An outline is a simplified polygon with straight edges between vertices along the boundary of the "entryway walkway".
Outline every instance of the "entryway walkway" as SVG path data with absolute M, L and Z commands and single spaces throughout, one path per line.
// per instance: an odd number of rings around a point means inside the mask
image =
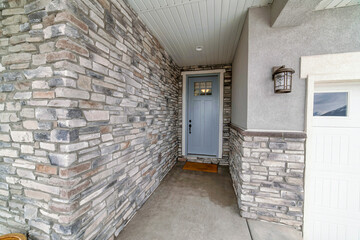
M 293 229 L 278 225 L 269 223 L 254 221 L 247 221 L 240 217 L 228 168 L 226 167 L 219 167 L 218 173 L 211 173 L 182 170 L 183 163 L 179 162 L 165 178 L 158 188 L 119 235 L 117 240 L 220 240 L 301 240 L 301 233 Z

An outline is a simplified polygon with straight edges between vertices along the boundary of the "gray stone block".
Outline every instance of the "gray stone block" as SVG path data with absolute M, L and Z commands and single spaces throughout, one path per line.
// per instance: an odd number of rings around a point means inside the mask
M 79 131 L 76 129 L 71 130 L 59 129 L 55 129 L 51 131 L 50 138 L 52 142 L 62 142 L 69 143 L 75 141 L 79 138 Z
M 14 85 L 12 84 L 2 84 L 4 85 L 0 85 L 0 92 L 10 92 L 14 90 Z
M 77 155 L 73 153 L 72 154 L 68 153 L 66 154 L 50 153 L 49 156 L 50 163 L 53 165 L 61 167 L 68 167 L 77 160 Z

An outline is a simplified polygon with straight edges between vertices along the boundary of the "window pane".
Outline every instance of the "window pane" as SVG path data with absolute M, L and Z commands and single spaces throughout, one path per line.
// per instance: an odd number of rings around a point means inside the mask
M 210 81 L 206 81 L 208 82 L 195 82 L 194 85 L 194 96 L 207 95 L 212 95 L 212 82 Z
M 347 92 L 330 92 L 326 93 L 315 93 L 314 96 L 314 103 L 313 116 L 347 116 L 348 94 Z

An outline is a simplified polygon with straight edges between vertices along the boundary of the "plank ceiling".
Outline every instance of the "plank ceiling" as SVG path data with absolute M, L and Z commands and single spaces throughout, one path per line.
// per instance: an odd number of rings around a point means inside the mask
M 235 52 L 240 35 L 245 19 L 248 8 L 256 6 L 265 6 L 272 3 L 273 0 L 127 0 L 131 6 L 172 57 L 179 66 L 185 66 L 205 64 L 214 64 L 231 63 Z M 203 46 L 203 51 L 199 52 L 195 50 L 196 46 Z
M 360 4 L 360 0 L 322 0 L 318 5 L 315 10 L 323 10 L 328 9 L 341 7 L 345 7 L 349 6 L 358 5 Z
M 126 0 L 160 42 L 174 60 L 180 66 L 218 64 L 231 63 L 237 46 L 248 8 L 252 7 L 265 6 L 271 4 L 274 0 Z M 322 0 L 318 5 L 315 10 L 322 10 L 334 8 L 350 6 L 360 4 L 360 0 Z M 204 51 L 198 52 L 194 49 L 198 46 L 202 46 Z

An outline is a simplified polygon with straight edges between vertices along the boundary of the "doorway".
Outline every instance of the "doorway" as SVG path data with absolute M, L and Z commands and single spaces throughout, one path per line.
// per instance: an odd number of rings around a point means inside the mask
M 210 71 L 205 71 L 183 72 L 183 104 L 182 149 L 183 156 L 194 156 L 220 158 L 222 157 L 223 105 L 223 76 L 224 70 L 212 70 Z
M 193 76 L 188 76 L 188 98 L 187 105 L 188 103 L 187 124 L 187 155 L 202 155 L 215 157 L 218 155 L 219 121 L 219 76 L 217 75 Z

